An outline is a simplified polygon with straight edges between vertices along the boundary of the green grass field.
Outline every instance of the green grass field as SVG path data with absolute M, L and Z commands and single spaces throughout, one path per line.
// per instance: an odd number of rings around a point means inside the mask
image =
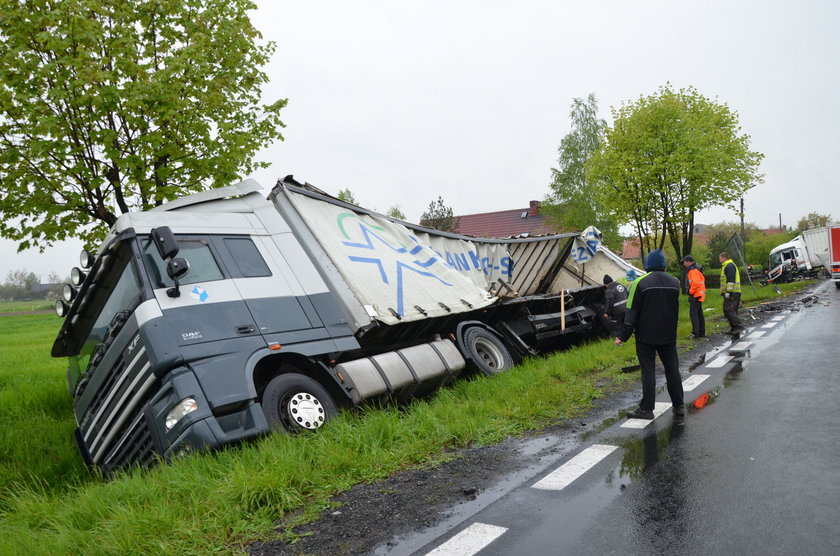
M 273 537 L 273 523 L 295 511 L 297 522 L 310 520 L 329 504 L 329 497 L 359 482 L 372 481 L 408 467 L 432 464 L 447 457 L 448 450 L 469 445 L 490 443 L 584 413 L 603 392 L 598 385 L 607 384 L 614 388 L 635 388 L 639 376 L 620 373 L 620 367 L 636 362 L 632 344 L 617 348 L 606 338 L 568 351 L 526 361 L 523 365 L 492 379 L 477 377 L 462 379 L 433 396 L 408 405 L 345 413 L 316 434 L 296 436 L 273 434 L 258 441 L 208 454 L 198 454 L 172 464 L 124 475 L 107 482 L 84 468 L 73 441 L 74 419 L 66 382 L 64 361 L 50 358 L 49 351 L 61 321 L 52 314 L 0 316 L 0 554 L 172 554 L 239 553 L 248 542 Z M 706 304 L 708 334 L 728 327 L 721 317 L 721 299 L 713 289 Z M 777 296 L 770 287 L 756 288 L 757 295 L 745 287 L 744 298 L 748 304 Z M 687 301 L 683 298 L 679 336 L 688 335 Z M 797 290 L 808 283 L 784 285 L 786 291 Z M 13 312 L 0 302 L 0 314 Z
M 22 301 L 0 302 L 0 314 L 20 312 L 41 311 L 53 311 L 56 303 L 44 300 L 35 300 L 33 301 Z

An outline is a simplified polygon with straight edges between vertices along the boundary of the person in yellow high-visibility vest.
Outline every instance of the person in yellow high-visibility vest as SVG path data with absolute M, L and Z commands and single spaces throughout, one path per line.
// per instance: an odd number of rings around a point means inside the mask
M 724 296 L 723 307 L 723 311 L 731 327 L 729 334 L 737 335 L 744 331 L 745 327 L 738 314 L 738 310 L 740 306 L 741 294 L 740 273 L 738 268 L 727 252 L 723 252 L 718 256 L 721 263 L 720 292 Z

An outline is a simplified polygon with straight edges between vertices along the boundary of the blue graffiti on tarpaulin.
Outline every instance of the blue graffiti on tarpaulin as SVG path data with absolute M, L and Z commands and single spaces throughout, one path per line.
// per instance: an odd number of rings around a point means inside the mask
M 494 264 L 488 257 L 481 258 L 476 251 L 471 250 L 467 253 L 453 253 L 449 251 L 445 251 L 445 259 L 449 266 L 459 271 L 466 272 L 474 270 L 481 270 L 485 275 L 489 275 L 493 271 L 501 271 L 501 275 L 510 279 L 513 268 L 513 262 L 509 256 L 502 257 L 498 265 Z M 437 254 L 442 258 L 444 257 L 441 253 Z
M 601 242 L 600 232 L 593 227 L 589 227 L 584 232 L 574 240 L 574 245 L 571 252 L 572 258 L 577 264 L 584 264 L 593 259 L 596 255 Z
M 428 277 L 436 280 L 442 285 L 451 287 L 453 285 L 447 282 L 428 269 L 437 263 L 447 267 L 452 267 L 432 251 L 433 255 L 425 254 L 429 257 L 424 260 L 415 257 L 411 265 L 398 261 L 394 270 L 396 276 L 396 313 L 401 316 L 405 314 L 404 295 L 404 275 L 406 271 L 410 271 L 418 275 Z M 411 250 L 402 245 L 395 247 L 372 230 L 368 226 L 364 221 L 358 221 L 359 229 L 363 238 L 362 242 L 345 241 L 341 243 L 346 246 L 373 251 L 377 250 L 373 240 L 375 239 L 383 246 L 396 253 L 415 256 L 427 250 L 415 236 L 409 238 L 417 244 Z M 383 283 L 390 284 L 388 272 L 381 258 L 374 257 L 348 256 L 350 261 L 376 265 Z

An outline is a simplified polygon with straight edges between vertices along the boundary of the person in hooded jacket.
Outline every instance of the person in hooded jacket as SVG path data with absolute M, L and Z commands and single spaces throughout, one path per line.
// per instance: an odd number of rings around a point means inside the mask
M 610 275 L 604 275 L 603 279 L 603 283 L 605 287 L 605 302 L 602 323 L 607 330 L 613 335 L 620 329 L 623 324 L 625 315 L 625 305 L 628 294 L 627 289 L 622 284 L 615 282 Z
M 672 410 L 678 417 L 685 414 L 682 385 L 676 343 L 679 306 L 680 281 L 664 272 L 666 265 L 665 257 L 661 250 L 657 249 L 650 252 L 645 261 L 644 267 L 647 272 L 632 283 L 626 305 L 624 326 L 615 340 L 616 345 L 620 345 L 636 334 L 636 351 L 642 374 L 642 398 L 637 409 L 626 414 L 630 418 L 652 420 L 654 416 L 656 390 L 655 369 L 655 358 L 657 353 L 664 367 L 668 391 L 672 404 Z

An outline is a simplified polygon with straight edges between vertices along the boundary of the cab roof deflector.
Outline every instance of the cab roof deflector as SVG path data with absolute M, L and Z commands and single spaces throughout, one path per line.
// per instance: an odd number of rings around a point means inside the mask
M 150 210 L 159 212 L 174 210 L 193 205 L 230 198 L 243 197 L 255 192 L 259 192 L 264 197 L 262 186 L 254 179 L 247 179 L 233 185 L 200 192 L 165 203 Z

